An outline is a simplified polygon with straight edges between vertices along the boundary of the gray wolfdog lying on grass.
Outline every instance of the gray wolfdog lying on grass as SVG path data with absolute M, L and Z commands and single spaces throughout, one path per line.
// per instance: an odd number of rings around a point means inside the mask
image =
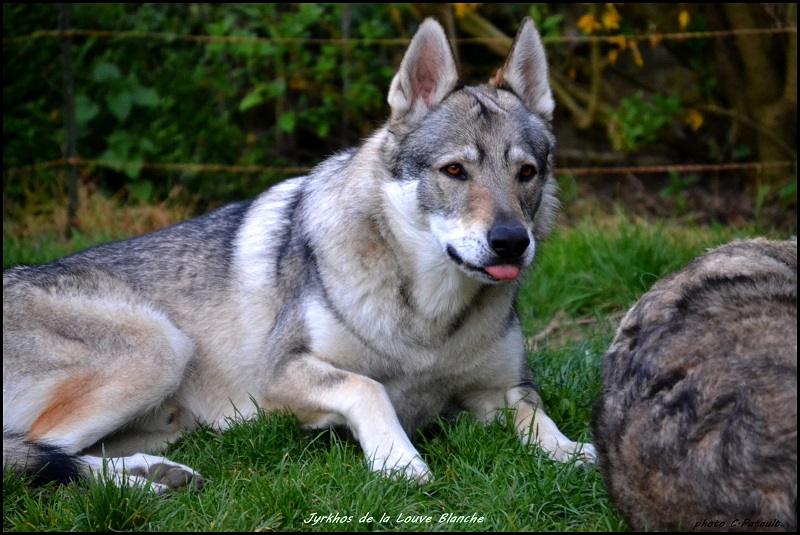
M 282 182 L 255 198 L 132 240 L 99 246 L 49 264 L 8 269 L 3 276 L 4 463 L 34 471 L 47 464 L 50 477 L 65 478 L 108 467 L 115 482 L 148 484 L 155 491 L 203 482 L 194 469 L 151 455 L 201 422 L 224 430 L 234 416 L 250 417 L 257 409 L 292 411 L 302 425 L 314 428 L 346 426 L 358 440 L 372 469 L 425 483 L 432 475 L 408 437 L 442 412 L 465 409 L 487 422 L 513 408 L 515 430 L 525 443 L 537 444 L 556 461 L 593 462 L 593 446 L 568 440 L 546 414 L 533 384 L 515 302 L 522 275 L 533 263 L 537 247 L 550 232 L 558 205 L 553 171 L 555 140 L 550 126 L 554 107 L 544 49 L 532 19 L 523 21 L 505 64 L 487 85 L 461 86 L 445 32 L 433 19 L 423 23 L 412 40 L 389 90 L 390 119 L 357 148 L 327 159 L 308 175 Z

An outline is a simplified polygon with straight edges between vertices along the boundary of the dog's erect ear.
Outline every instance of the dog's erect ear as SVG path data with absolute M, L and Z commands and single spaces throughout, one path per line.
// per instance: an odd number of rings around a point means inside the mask
M 414 36 L 404 56 L 399 69 L 392 82 L 388 96 L 388 101 L 392 110 L 392 120 L 404 120 L 412 124 L 426 114 L 430 108 L 438 103 L 458 85 L 458 76 L 453 55 L 443 29 L 439 23 L 429 17 L 421 25 Z
M 555 105 L 549 81 L 547 60 L 540 36 L 533 21 L 530 17 L 526 17 L 523 21 L 512 45 L 511 50 L 505 64 L 497 73 L 491 83 L 496 87 L 509 89 L 522 99 L 528 109 L 551 121 Z

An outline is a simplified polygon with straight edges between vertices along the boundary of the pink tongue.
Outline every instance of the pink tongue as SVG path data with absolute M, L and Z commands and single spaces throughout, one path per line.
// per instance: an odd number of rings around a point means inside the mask
M 492 266 L 484 268 L 484 270 L 496 279 L 501 280 L 511 280 L 517 278 L 521 270 L 518 267 L 509 265 L 499 265 L 497 266 Z

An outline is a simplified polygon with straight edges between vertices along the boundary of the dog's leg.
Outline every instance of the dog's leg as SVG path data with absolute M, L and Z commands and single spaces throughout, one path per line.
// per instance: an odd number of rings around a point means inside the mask
M 187 466 L 170 461 L 165 458 L 139 453 L 124 457 L 118 456 L 127 452 L 157 452 L 164 449 L 167 444 L 180 438 L 185 431 L 194 428 L 194 422 L 189 414 L 181 408 L 176 400 L 170 399 L 155 410 L 138 418 L 129 426 L 120 432 L 105 438 L 99 443 L 84 451 L 80 459 L 86 468 L 90 469 L 94 476 L 112 480 L 118 484 L 147 486 L 156 493 L 160 493 L 185 487 L 202 488 L 205 483 L 200 474 Z M 110 452 L 115 457 L 107 457 L 105 452 Z
M 92 450 L 104 454 L 105 435 L 125 422 L 133 421 L 150 407 L 152 397 L 164 393 L 164 388 L 156 388 L 150 393 L 139 387 L 134 389 L 113 378 L 104 378 L 101 386 L 89 388 L 69 399 L 67 395 L 59 398 L 53 397 L 49 406 L 39 417 L 27 436 L 28 441 L 58 446 L 66 452 L 78 455 L 79 471 L 120 484 L 133 485 L 144 485 L 159 493 L 187 486 L 199 488 L 204 484 L 203 478 L 189 467 L 153 455 L 137 454 L 125 457 L 102 457 L 79 454 L 85 450 L 84 444 L 93 444 Z M 151 422 L 150 428 L 136 427 L 123 431 L 121 435 L 144 446 L 144 438 L 137 436 L 141 434 L 150 439 L 146 446 L 148 452 L 163 449 L 168 441 L 177 438 L 182 430 L 168 424 L 166 419 L 174 417 L 162 410 L 150 411 L 153 415 L 162 416 L 165 420 L 158 432 Z M 119 441 L 113 438 L 109 442 L 111 455 L 115 453 L 114 443 Z M 55 393 L 64 394 L 63 387 Z
M 496 389 L 474 392 L 465 397 L 464 403 L 481 421 L 489 422 L 501 415 L 504 409 L 514 410 L 514 426 L 524 443 L 538 445 L 553 459 L 559 462 L 568 462 L 575 459 L 576 464 L 594 464 L 596 460 L 596 453 L 593 445 L 571 441 L 561 433 L 556 424 L 547 415 L 543 409 L 540 397 L 532 387 L 518 386 L 504 390 Z
M 117 482 L 134 483 L 142 477 L 166 487 L 201 484 L 202 479 L 191 469 L 163 459 L 144 456 L 105 459 L 85 455 L 91 446 L 103 451 L 104 440 L 121 433 L 135 436 L 140 433 L 147 436 L 150 451 L 163 448 L 167 440 L 176 438 L 181 431 L 174 426 L 175 413 L 183 414 L 173 396 L 183 383 L 187 365 L 194 353 L 193 343 L 168 318 L 149 305 L 129 296 L 128 300 L 65 295 L 47 295 L 24 303 L 14 303 L 14 308 L 4 302 L 4 428 L 20 435 L 25 442 L 53 448 L 77 460 L 79 472 L 94 474 Z M 107 450 L 103 454 L 117 455 L 121 453 Z
M 161 394 L 165 390 L 157 388 L 152 392 L 146 392 L 140 387 L 133 390 L 128 386 L 111 378 L 104 378 L 102 386 L 87 389 L 84 395 L 78 395 L 70 400 L 64 397 L 52 400 L 50 405 L 40 416 L 27 435 L 27 440 L 57 446 L 70 454 L 78 454 L 79 471 L 120 484 L 133 485 L 144 485 L 159 493 L 187 486 L 199 488 L 204 484 L 203 478 L 189 467 L 153 455 L 137 454 L 125 457 L 100 457 L 80 454 L 87 443 L 95 444 L 91 450 L 105 453 L 105 434 L 128 421 L 133 421 L 150 407 L 150 398 Z M 166 419 L 160 432 L 154 427 L 125 429 L 121 435 L 144 445 L 144 438 L 136 435 L 141 434 L 150 439 L 146 446 L 148 452 L 163 449 L 168 441 L 177 438 L 183 430 L 176 428 L 169 432 Z M 162 410 L 150 412 L 165 418 L 173 417 Z M 111 455 L 115 454 L 114 443 L 119 441 L 112 438 L 109 442 Z
M 393 477 L 401 475 L 420 484 L 426 483 L 432 479 L 432 475 L 402 428 L 390 399 L 383 385 L 367 377 L 339 369 L 312 357 L 305 357 L 287 364 L 282 373 L 270 384 L 269 389 L 277 404 L 284 404 L 296 414 L 301 424 L 309 427 L 318 428 L 345 424 L 360 443 L 373 471 L 380 471 Z

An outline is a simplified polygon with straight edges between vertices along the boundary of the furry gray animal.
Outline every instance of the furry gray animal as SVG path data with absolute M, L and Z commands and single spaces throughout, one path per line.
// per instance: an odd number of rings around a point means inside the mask
M 423 22 L 410 44 L 388 93 L 391 115 L 387 122 L 357 148 L 327 159 L 308 175 L 281 183 L 256 198 L 142 237 L 90 249 L 47 265 L 15 268 L 3 273 L 4 463 L 31 470 L 67 457 L 75 463 L 61 474 L 103 472 L 102 454 L 111 455 L 107 471 L 121 483 L 147 483 L 155 491 L 203 482 L 193 469 L 152 455 L 201 422 L 224 431 L 233 416 L 251 417 L 257 409 L 293 411 L 302 425 L 315 428 L 346 426 L 359 441 L 372 469 L 424 483 L 433 476 L 408 437 L 439 414 L 458 407 L 490 422 L 507 407 L 514 410 L 516 431 L 525 443 L 537 444 L 557 461 L 593 461 L 593 446 L 568 440 L 546 414 L 534 388 L 515 302 L 522 275 L 533 263 L 538 245 L 550 232 L 558 205 L 553 168 L 555 141 L 550 124 L 554 107 L 544 49 L 532 19 L 523 21 L 506 63 L 489 84 L 462 87 L 443 28 L 434 20 Z
M 616 506 L 634 530 L 777 530 L 796 531 L 797 484 L 797 239 L 782 242 L 755 239 L 734 242 L 710 251 L 679 272 L 660 280 L 625 316 L 605 357 L 605 384 L 592 424 L 600 469 Z

